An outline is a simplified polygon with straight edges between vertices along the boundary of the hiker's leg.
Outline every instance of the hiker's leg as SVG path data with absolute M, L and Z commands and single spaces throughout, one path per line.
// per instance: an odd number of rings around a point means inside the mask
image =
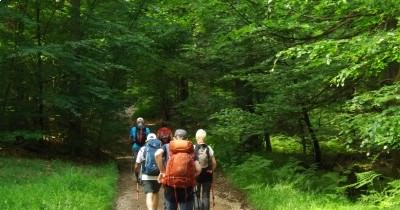
M 202 183 L 202 197 L 201 202 L 202 210 L 209 210 L 210 208 L 210 194 L 211 186 L 212 182 L 210 181 Z
M 199 182 L 195 188 L 195 195 L 194 200 L 195 198 L 194 202 L 195 208 L 196 210 L 200 210 L 201 209 L 200 200 L 201 185 Z
M 149 192 L 151 193 L 146 193 L 146 205 L 148 210 L 154 210 L 153 205 L 153 193 Z
M 179 210 L 193 210 L 194 204 L 194 200 L 190 200 L 185 202 L 179 203 Z
M 157 193 L 153 193 L 152 197 L 153 209 L 156 209 L 154 210 L 158 209 L 159 198 L 159 194 Z
M 134 144 L 133 148 L 132 146 L 133 156 L 134 161 L 136 164 L 136 159 L 140 149 L 140 146 L 136 144 Z M 143 170 L 139 170 L 139 172 L 137 172 L 135 171 L 136 182 L 140 183 L 141 185 L 142 183 L 140 177 L 140 171 L 141 171 Z
M 176 202 L 172 202 L 167 200 L 166 198 L 164 204 L 165 204 L 165 208 L 163 209 L 168 210 L 177 210 L 177 206 Z M 179 209 L 182 210 L 184 209 Z M 192 210 L 191 208 L 190 210 Z
M 133 155 L 133 162 L 136 163 L 136 161 L 137 155 L 139 150 L 135 147 L 132 147 Z M 139 182 L 140 182 L 139 175 L 139 173 L 135 171 L 134 174 L 135 172 L 136 181 Z
M 164 186 L 164 210 L 177 210 L 177 205 L 175 197 L 173 195 L 173 189 L 167 186 Z
M 152 182 L 153 186 L 153 204 L 155 209 L 159 208 L 158 207 L 159 199 L 159 191 L 161 187 L 161 186 L 160 182 L 159 184 L 157 180 L 153 180 Z

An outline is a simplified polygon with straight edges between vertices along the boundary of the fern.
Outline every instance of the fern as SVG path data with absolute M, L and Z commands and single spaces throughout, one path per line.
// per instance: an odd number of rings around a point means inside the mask
M 246 187 L 253 184 L 257 184 L 264 183 L 266 178 L 266 173 L 270 170 L 268 170 L 272 162 L 272 161 L 259 156 L 253 155 L 252 155 L 243 163 L 237 166 L 233 167 L 233 171 L 230 174 L 231 179 L 240 186 L 242 187 Z
M 373 171 L 369 171 L 365 172 L 357 173 L 356 172 L 357 182 L 349 185 L 347 185 L 343 187 L 344 189 L 351 188 L 355 188 L 357 189 L 367 185 L 372 185 L 374 180 L 379 177 L 381 176 L 381 175 Z
M 400 180 L 395 180 L 388 183 L 387 187 L 380 192 L 376 191 L 369 191 L 372 193 L 368 195 L 364 195 L 361 200 L 365 202 L 373 203 L 378 207 L 384 209 L 399 209 L 400 205 Z

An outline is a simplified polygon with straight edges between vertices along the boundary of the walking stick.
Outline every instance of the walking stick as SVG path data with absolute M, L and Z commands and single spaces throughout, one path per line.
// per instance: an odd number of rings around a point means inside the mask
M 136 182 L 136 199 L 137 203 L 136 201 L 137 205 L 137 210 L 139 210 L 139 182 Z
M 130 163 L 130 172 L 133 173 L 134 173 L 134 169 L 135 159 L 133 151 L 132 153 L 132 157 Z
M 212 200 L 213 204 L 213 209 L 215 209 L 215 200 L 214 189 L 214 185 L 212 181 L 211 186 L 212 198 L 213 202 Z

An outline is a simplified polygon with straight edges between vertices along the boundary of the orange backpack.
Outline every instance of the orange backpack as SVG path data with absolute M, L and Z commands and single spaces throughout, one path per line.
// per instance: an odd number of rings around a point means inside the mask
M 193 145 L 190 141 L 182 140 L 172 140 L 169 145 L 169 158 L 167 162 L 165 178 L 164 176 L 163 183 L 164 184 L 171 187 L 180 188 L 194 187 L 196 184 L 196 177 L 195 175 L 196 171 L 194 159 L 194 152 Z

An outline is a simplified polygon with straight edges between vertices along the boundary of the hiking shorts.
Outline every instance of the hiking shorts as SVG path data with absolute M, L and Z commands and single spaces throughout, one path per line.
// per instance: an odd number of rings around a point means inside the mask
M 143 185 L 144 191 L 146 194 L 149 193 L 158 193 L 160 189 L 161 185 L 157 180 L 143 180 Z

